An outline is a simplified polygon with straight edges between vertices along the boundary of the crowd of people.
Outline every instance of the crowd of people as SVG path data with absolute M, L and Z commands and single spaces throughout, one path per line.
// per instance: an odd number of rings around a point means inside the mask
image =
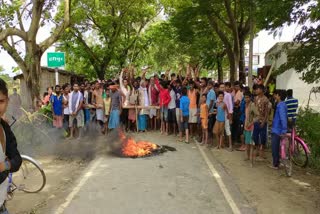
M 298 106 L 298 101 L 292 97 L 292 90 L 276 90 L 273 82 L 266 89 L 262 82 L 254 84 L 253 90 L 236 81 L 232 84 L 228 82 L 218 82 L 210 78 L 199 77 L 199 71 L 188 66 L 185 76 L 181 75 L 181 68 L 177 74 L 168 70 L 160 76 L 156 74 L 147 78 L 148 68 L 143 69 L 138 76 L 134 67 L 122 69 L 118 78 L 91 82 L 75 83 L 71 86 L 68 82 L 62 86 L 56 85 L 54 89 L 49 87 L 47 93 L 40 104 L 45 105 L 51 104 L 53 116 L 53 126 L 57 128 L 63 128 L 68 132 L 69 138 L 74 138 L 76 134 L 80 139 L 89 129 L 91 123 L 99 124 L 101 134 L 107 134 L 111 130 L 121 127 L 125 130 L 143 132 L 154 130 L 160 130 L 161 134 L 168 135 L 176 135 L 179 142 L 189 143 L 191 138 L 197 140 L 202 145 L 219 149 L 226 147 L 229 151 L 233 151 L 235 143 L 240 143 L 236 150 L 247 151 L 246 159 L 265 159 L 264 150 L 268 140 L 268 125 L 272 120 L 272 132 L 273 168 L 279 168 L 279 151 L 280 137 L 287 132 L 287 120 L 294 121 Z

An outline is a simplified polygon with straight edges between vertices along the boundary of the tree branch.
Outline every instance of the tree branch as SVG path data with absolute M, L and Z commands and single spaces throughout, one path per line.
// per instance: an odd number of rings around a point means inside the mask
M 58 40 L 62 33 L 70 24 L 70 8 L 71 0 L 63 0 L 65 1 L 64 14 L 64 19 L 62 23 L 58 26 L 55 29 L 51 36 L 46 39 L 42 42 L 39 45 L 42 52 L 43 53 L 54 43 Z
M 31 17 L 31 22 L 30 27 L 28 31 L 28 37 L 34 39 L 36 38 L 37 33 L 39 29 L 39 25 L 41 17 L 42 11 L 44 4 L 45 1 L 43 0 L 33 0 L 32 13 Z
M 15 61 L 17 63 L 21 70 L 25 72 L 27 69 L 27 67 L 24 61 L 19 54 L 16 49 L 11 46 L 6 39 L 4 41 L 3 39 L 0 43 L 2 46 L 7 52 Z
M 235 18 L 234 14 L 231 8 L 231 4 L 230 0 L 224 0 L 225 3 L 224 4 L 227 11 L 227 15 L 228 15 L 234 39 L 234 52 L 239 53 L 240 50 L 239 45 L 239 37 L 238 33 L 237 22 Z
M 19 29 L 15 28 L 7 27 L 9 28 L 4 29 L 0 31 L 0 42 L 4 40 L 9 36 L 17 36 L 24 40 L 25 41 L 27 41 L 27 33 Z
M 25 32 L 25 30 L 21 17 L 22 15 L 20 13 L 19 8 L 16 12 L 18 21 L 19 21 L 19 25 L 21 30 Z
M 91 61 L 94 66 L 95 62 L 97 62 L 101 63 L 101 60 L 99 58 L 92 50 L 87 44 L 82 37 L 80 32 L 78 31 L 77 30 L 74 34 L 79 42 L 83 45 L 90 57 L 88 58 L 93 59 L 89 61 Z
M 225 46 L 226 49 L 228 49 L 232 51 L 232 46 L 229 40 L 228 39 L 227 35 L 220 29 L 222 28 L 219 28 L 217 23 L 214 17 L 211 16 L 213 15 L 207 14 L 208 19 L 210 24 L 221 40 Z

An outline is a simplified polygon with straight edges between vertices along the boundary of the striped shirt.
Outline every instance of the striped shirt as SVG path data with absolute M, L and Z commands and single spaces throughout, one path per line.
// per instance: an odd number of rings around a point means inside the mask
M 287 106 L 287 114 L 289 119 L 291 119 L 295 120 L 296 118 L 297 111 L 298 107 L 298 100 L 292 97 L 288 97 L 285 102 Z

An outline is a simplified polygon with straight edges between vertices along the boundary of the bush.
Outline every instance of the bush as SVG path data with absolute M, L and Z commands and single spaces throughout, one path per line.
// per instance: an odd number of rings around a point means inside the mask
M 300 109 L 297 118 L 297 125 L 298 133 L 301 138 L 303 138 L 310 148 L 311 152 L 310 159 L 310 166 L 313 168 L 320 169 L 320 113 L 313 110 L 312 109 L 304 108 L 305 109 Z

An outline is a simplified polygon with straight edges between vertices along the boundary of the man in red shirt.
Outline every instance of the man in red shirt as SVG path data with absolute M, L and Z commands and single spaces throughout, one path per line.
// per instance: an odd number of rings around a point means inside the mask
M 164 80 L 160 86 L 159 81 L 158 79 L 155 79 L 155 83 L 160 92 L 159 96 L 160 98 L 160 103 L 161 121 L 161 134 L 165 132 L 168 136 L 168 105 L 171 100 L 170 91 L 169 93 L 168 87 L 168 83 L 166 82 Z

